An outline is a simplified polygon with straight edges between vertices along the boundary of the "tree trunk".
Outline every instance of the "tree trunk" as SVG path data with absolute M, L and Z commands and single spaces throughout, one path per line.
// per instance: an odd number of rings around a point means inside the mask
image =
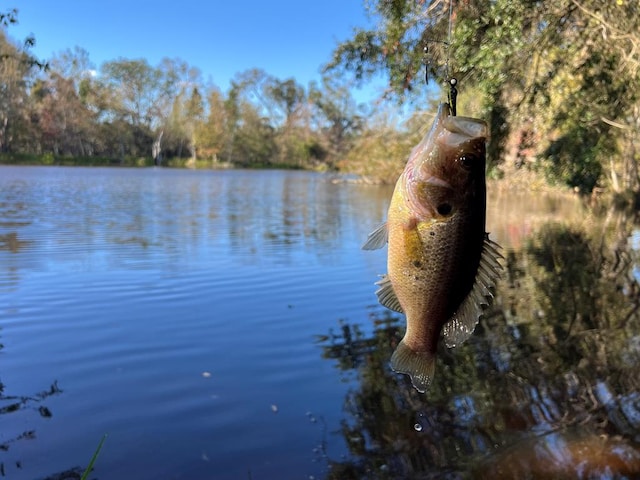
M 162 158 L 161 157 L 161 142 L 164 131 L 162 130 L 161 130 L 157 138 L 154 142 L 152 148 L 152 154 L 155 166 L 160 166 Z
M 0 151 L 3 152 L 7 152 L 8 150 L 8 142 L 7 138 L 8 124 L 8 117 L 5 116 L 3 119 L 2 124 L 0 127 Z
M 192 161 L 195 163 L 197 159 L 196 150 L 196 141 L 195 134 L 193 134 L 191 139 L 190 146 Z

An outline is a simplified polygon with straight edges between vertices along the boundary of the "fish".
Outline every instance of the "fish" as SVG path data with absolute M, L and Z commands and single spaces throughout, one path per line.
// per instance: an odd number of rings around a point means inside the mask
M 501 247 L 491 240 L 486 230 L 486 144 L 489 134 L 486 122 L 474 118 L 450 115 L 449 104 L 443 103 L 439 107 L 432 127 L 411 153 L 404 169 L 397 181 L 391 200 L 386 221 L 369 235 L 363 249 L 372 250 L 388 246 L 387 274 L 381 276 L 376 294 L 380 303 L 391 310 L 404 314 L 406 318 L 406 332 L 393 353 L 390 364 L 393 371 L 409 375 L 416 390 L 424 394 L 431 384 L 435 371 L 437 348 L 441 335 L 450 349 L 470 338 L 485 308 L 491 304 L 501 269 Z

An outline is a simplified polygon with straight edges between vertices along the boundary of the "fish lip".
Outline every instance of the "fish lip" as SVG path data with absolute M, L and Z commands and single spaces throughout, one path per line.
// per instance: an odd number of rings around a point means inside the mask
M 455 117 L 449 116 L 442 119 L 444 129 L 453 134 L 457 134 L 470 139 L 484 138 L 488 138 L 488 126 L 486 122 L 482 120 L 470 117 Z

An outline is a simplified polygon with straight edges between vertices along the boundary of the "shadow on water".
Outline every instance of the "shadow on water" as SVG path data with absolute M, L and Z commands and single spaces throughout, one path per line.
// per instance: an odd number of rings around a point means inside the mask
M 7 477 L 12 478 L 16 475 L 20 475 L 23 465 L 19 454 L 13 457 L 12 450 L 22 444 L 37 439 L 35 423 L 33 419 L 34 415 L 45 421 L 53 416 L 52 412 L 46 405 L 46 399 L 64 393 L 55 380 L 48 389 L 29 395 L 14 395 L 6 392 L 6 387 L 0 380 L 0 421 L 3 415 L 22 416 L 20 423 L 28 425 L 26 429 L 19 431 L 3 430 L 0 440 L 0 477 Z M 42 480 L 63 480 L 80 479 L 84 471 L 83 467 L 77 466 L 64 471 L 49 475 Z M 4 346 L 0 344 L 0 351 Z
M 505 251 L 505 272 L 492 309 L 488 311 L 468 343 L 451 351 L 441 347 L 435 380 L 426 396 L 415 392 L 406 378 L 392 373 L 387 363 L 402 334 L 405 320 L 381 308 L 370 313 L 374 328 L 369 335 L 356 325 L 345 324 L 322 340 L 323 357 L 336 362 L 341 370 L 355 372 L 359 380 L 345 398 L 341 433 L 351 453 L 345 460 L 330 461 L 328 479 L 529 478 L 638 478 L 640 472 L 640 297 L 638 282 L 638 236 L 633 219 L 623 216 L 608 217 L 587 229 L 553 223 L 544 224 L 518 249 Z

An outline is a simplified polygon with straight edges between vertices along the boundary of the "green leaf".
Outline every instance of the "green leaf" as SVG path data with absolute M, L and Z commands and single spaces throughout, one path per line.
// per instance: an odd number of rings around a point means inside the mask
M 80 480 L 87 480 L 88 477 L 93 468 L 94 463 L 97 459 L 103 445 L 108 435 L 105 433 L 102 438 L 95 451 L 89 463 Z

